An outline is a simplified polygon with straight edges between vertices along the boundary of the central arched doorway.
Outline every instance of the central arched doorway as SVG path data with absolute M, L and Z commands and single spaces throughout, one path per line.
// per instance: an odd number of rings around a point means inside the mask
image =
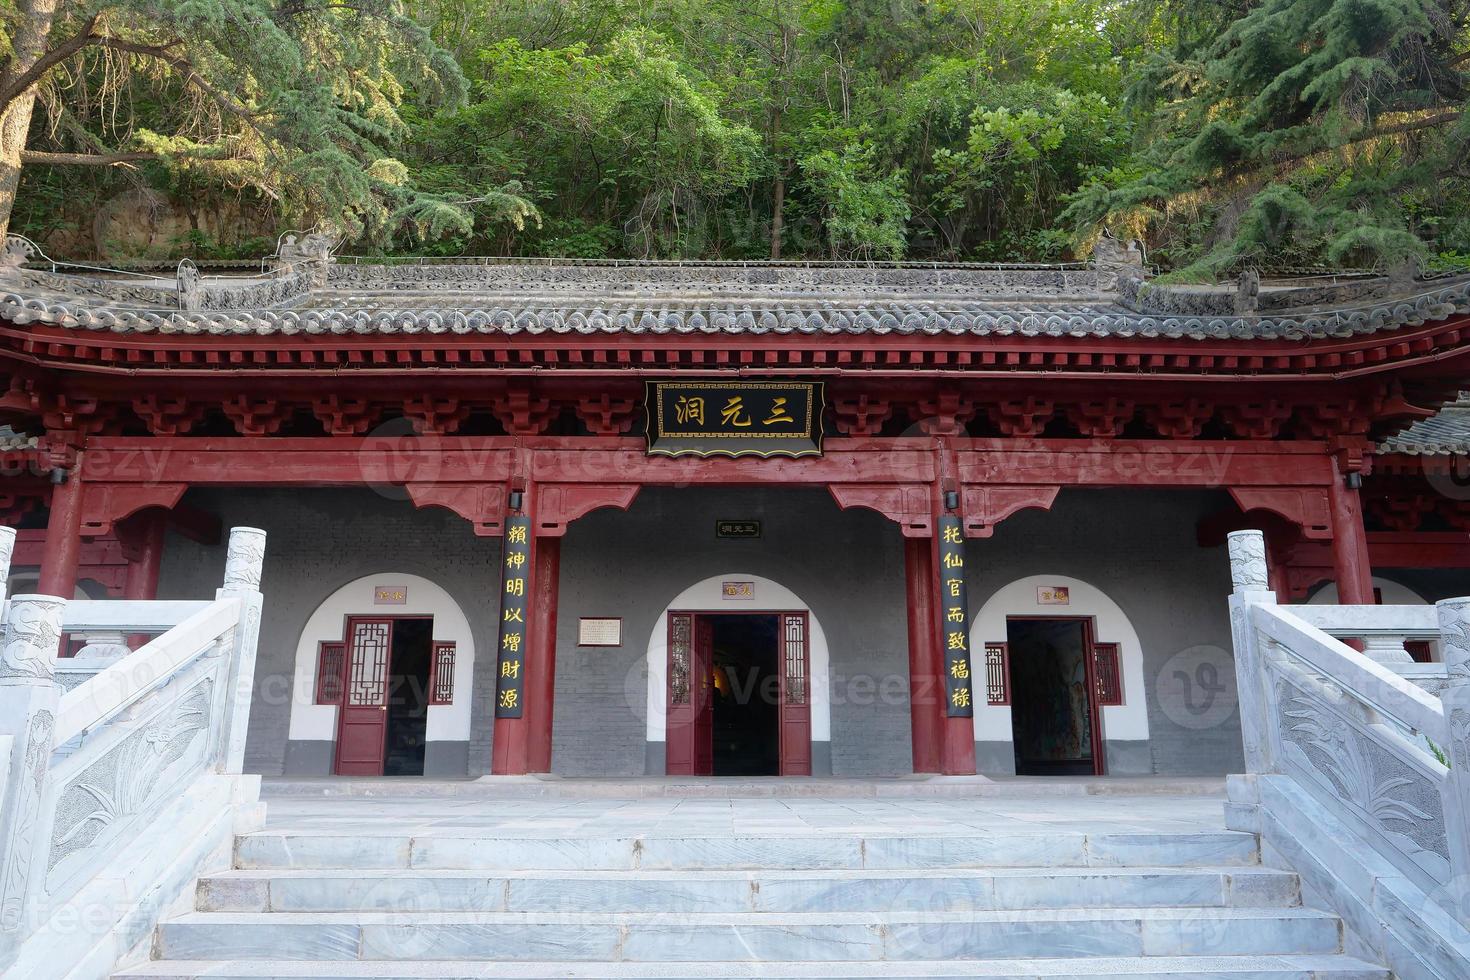
M 666 609 L 649 643 L 649 741 L 663 741 L 664 772 L 669 775 L 704 776 L 796 776 L 813 774 L 813 738 L 830 730 L 826 677 L 828 655 L 825 638 L 806 604 L 783 586 L 757 576 L 730 574 L 705 580 L 682 592 Z

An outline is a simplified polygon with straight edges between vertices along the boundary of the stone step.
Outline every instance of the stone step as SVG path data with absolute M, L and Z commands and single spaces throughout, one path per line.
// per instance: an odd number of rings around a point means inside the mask
M 1340 922 L 1333 915 L 1302 908 L 1266 909 L 1112 909 L 850 913 L 379 913 L 190 913 L 159 925 L 154 952 L 159 959 L 452 960 L 738 961 L 861 961 L 1053 957 L 1321 954 L 1341 952 Z
M 1258 867 L 1201 868 L 1027 869 L 772 871 L 718 870 L 686 871 L 522 872 L 494 877 L 455 871 L 390 871 L 304 870 L 236 871 L 205 877 L 198 884 L 199 911 L 243 912 L 462 911 L 546 912 L 731 912 L 886 911 L 895 909 L 1000 910 L 1099 907 L 1287 907 L 1299 905 L 1299 884 L 1295 874 Z
M 1097 980 L 1222 980 L 1390 980 L 1389 970 L 1342 955 L 1155 957 L 1126 957 L 964 961 L 918 961 L 835 964 L 831 963 L 787 962 L 589 963 L 569 962 L 467 963 L 458 961 L 372 962 L 232 961 L 162 961 L 146 963 L 114 974 L 114 980 L 266 980 L 497 980 L 566 980 L 707 980 L 753 978 L 768 980 L 880 980 L 884 978 L 945 978 L 978 977 L 1017 980 L 1088 977 Z
M 901 869 L 1003 867 L 1140 867 L 1245 866 L 1259 863 L 1259 848 L 1254 834 L 1232 831 L 1156 833 L 1057 833 L 890 835 L 817 834 L 794 836 L 747 836 L 528 837 L 431 835 L 414 837 L 266 832 L 243 835 L 236 843 L 236 867 L 243 869 L 330 868 L 362 870 L 397 868 L 500 871 L 543 870 L 621 870 L 751 868 L 812 869 Z

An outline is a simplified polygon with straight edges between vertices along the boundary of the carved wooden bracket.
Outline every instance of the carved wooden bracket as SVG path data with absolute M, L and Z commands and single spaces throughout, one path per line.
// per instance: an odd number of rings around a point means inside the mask
M 1150 425 L 1164 438 L 1196 438 L 1213 415 L 1213 405 L 1200 399 L 1191 398 L 1182 401 L 1166 402 L 1145 410 L 1145 417 Z
M 17 525 L 25 514 L 37 510 L 40 506 L 43 498 L 39 492 L 34 494 L 20 493 L 0 493 L 0 523 L 10 526 Z
M 186 433 L 203 417 L 205 406 L 200 404 L 191 405 L 185 398 L 169 398 L 156 395 L 149 395 L 132 401 L 133 410 L 147 426 L 153 435 L 177 435 Z
M 117 522 L 145 508 L 151 507 L 174 508 L 189 486 L 184 483 L 136 483 L 120 484 L 88 483 L 83 486 L 81 521 L 81 535 L 89 537 L 112 533 Z
M 996 486 L 966 485 L 961 488 L 962 513 L 967 537 L 989 537 L 1000 522 L 1021 510 L 1031 508 L 1049 510 L 1060 491 L 1060 485 L 1040 486 Z
M 239 434 L 247 436 L 274 435 L 293 412 L 292 406 L 281 404 L 277 399 L 257 399 L 242 395 L 226 399 L 221 406 L 223 413 L 234 425 Z
M 1039 436 L 1054 413 L 1054 404 L 1051 400 L 1028 396 L 1022 399 L 1002 401 L 987 408 L 987 413 L 1004 436 L 1031 438 Z
M 1285 569 L 1285 579 L 1289 601 L 1304 601 L 1313 588 L 1332 579 L 1334 574 L 1332 568 L 1315 566 L 1288 565 Z
M 837 429 L 845 435 L 857 437 L 879 435 L 886 421 L 892 417 L 894 409 L 890 400 L 871 398 L 864 393 L 855 398 L 834 400 L 832 404 L 833 416 Z
M 627 434 L 632 429 L 637 417 L 637 400 L 632 398 L 614 398 L 606 392 L 595 398 L 584 398 L 579 400 L 576 407 L 576 414 L 587 426 L 591 435 L 612 436 Z
M 954 389 L 944 389 L 934 399 L 920 399 L 917 404 L 919 414 L 918 427 L 922 434 L 940 436 L 965 434 L 965 426 L 975 415 L 977 407 L 971 400 L 963 398 Z
M 928 484 L 832 484 L 827 487 L 840 509 L 859 507 L 873 510 L 898 524 L 904 537 L 917 538 L 928 538 L 934 535 L 933 512 L 933 488 Z
M 77 398 L 64 394 L 54 394 L 38 398 L 38 405 L 41 411 L 42 423 L 45 429 L 72 432 L 82 437 L 99 432 L 115 419 L 118 409 L 116 405 L 101 405 L 97 398 Z
M 1221 417 L 1234 435 L 1240 438 L 1257 439 L 1268 439 L 1275 438 L 1292 415 L 1292 406 L 1275 399 L 1260 402 L 1221 406 Z
M 1439 517 L 1456 530 L 1470 531 L 1470 501 L 1446 498 L 1439 501 L 1437 511 Z
M 482 483 L 405 483 L 405 489 L 416 507 L 443 507 L 470 521 L 477 536 L 498 536 L 502 534 L 505 514 L 507 489 L 504 483 L 498 482 Z
M 463 403 L 457 398 L 437 398 L 426 396 L 405 400 L 403 408 L 405 417 L 409 419 L 417 435 L 455 433 L 471 412 L 471 406 Z
M 530 511 L 535 527 L 535 533 L 540 536 L 559 537 L 565 534 L 570 523 L 596 509 L 610 506 L 626 511 L 641 490 L 638 484 L 552 484 L 535 484 L 535 497 Z
M 1350 435 L 1366 436 L 1374 412 L 1373 406 L 1364 404 L 1360 399 L 1350 398 L 1336 403 L 1318 403 L 1298 408 L 1295 417 L 1296 425 L 1306 437 L 1316 439 L 1329 439 L 1337 436 Z
M 1406 532 L 1418 530 L 1426 517 L 1435 512 L 1439 501 L 1427 494 L 1412 494 L 1402 497 L 1364 497 L 1364 508 L 1386 527 L 1393 531 Z
M 1293 488 L 1267 487 L 1228 487 L 1229 492 L 1241 509 L 1247 511 L 1259 509 L 1272 512 L 1301 527 L 1304 538 L 1318 540 L 1332 537 L 1330 504 L 1327 489 L 1318 487 Z
M 339 436 L 360 435 L 368 431 L 376 420 L 378 413 L 375 406 L 365 399 L 342 398 L 336 395 L 331 395 L 324 398 L 313 400 L 311 408 L 314 415 L 323 426 L 328 435 Z
M 1120 435 L 1123 429 L 1133 418 L 1137 405 L 1131 400 L 1110 397 L 1099 401 L 1083 403 L 1066 409 L 1067 417 L 1083 436 L 1093 438 L 1114 438 Z
M 513 387 L 492 402 L 492 410 L 509 435 L 534 435 L 543 433 L 550 422 L 557 414 L 557 409 L 553 408 L 549 399 L 540 397 L 533 397 L 526 387 Z

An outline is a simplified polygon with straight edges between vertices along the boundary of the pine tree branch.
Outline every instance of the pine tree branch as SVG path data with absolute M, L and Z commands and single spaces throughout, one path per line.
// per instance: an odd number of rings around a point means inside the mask
M 41 54 L 31 67 L 0 88 L 0 114 L 4 113 L 12 102 L 24 94 L 52 69 L 90 45 L 96 43 L 100 36 L 94 32 L 101 14 L 93 14 L 76 34 Z
M 21 164 L 103 166 L 111 166 L 160 159 L 160 154 L 146 151 L 106 153 L 73 153 L 30 150 L 21 150 Z
M 126 41 L 120 38 L 107 36 L 98 38 L 94 43 L 110 49 L 157 59 L 173 67 L 182 77 L 184 83 L 197 88 L 228 113 L 247 120 L 254 119 L 255 112 L 226 92 L 220 90 L 207 81 L 189 60 L 173 52 L 183 42 L 175 41 L 162 45 L 151 45 Z

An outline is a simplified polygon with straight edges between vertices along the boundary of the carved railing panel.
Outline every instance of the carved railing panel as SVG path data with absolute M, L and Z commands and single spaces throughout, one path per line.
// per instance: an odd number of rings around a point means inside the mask
M 168 841 L 170 864 L 189 851 L 194 839 L 205 842 L 198 861 L 216 845 L 204 828 L 232 827 L 234 807 L 252 804 L 254 782 L 240 775 L 261 608 L 259 586 L 264 555 L 264 532 L 240 527 L 231 533 L 224 584 L 213 600 L 193 602 L 67 602 L 48 596 L 20 596 L 3 606 L 5 638 L 0 647 L 0 946 L 0 973 L 65 975 L 90 953 L 86 936 L 69 936 L 60 915 L 76 903 L 110 917 L 102 931 L 153 921 L 161 906 L 149 888 L 178 885 L 178 881 L 131 880 L 120 890 L 116 880 L 125 868 L 148 867 L 162 825 L 193 827 L 195 837 Z M 122 648 L 90 677 L 83 671 L 64 692 L 54 677 L 61 631 L 159 634 L 135 652 Z M 0 559 L 15 532 L 0 527 Z
M 1231 606 L 1242 729 L 1249 773 L 1286 778 L 1318 803 L 1372 853 L 1466 926 L 1470 915 L 1460 890 L 1470 874 L 1470 792 L 1470 643 L 1470 599 L 1444 600 L 1437 608 L 1404 606 L 1279 606 L 1266 584 L 1264 539 L 1258 530 L 1230 534 L 1233 586 Z M 1372 639 L 1387 639 L 1402 651 L 1405 638 L 1433 643 L 1445 661 L 1444 683 L 1433 694 L 1402 675 L 1403 666 L 1374 655 Z M 1332 635 L 1371 639 L 1366 653 L 1353 649 Z

